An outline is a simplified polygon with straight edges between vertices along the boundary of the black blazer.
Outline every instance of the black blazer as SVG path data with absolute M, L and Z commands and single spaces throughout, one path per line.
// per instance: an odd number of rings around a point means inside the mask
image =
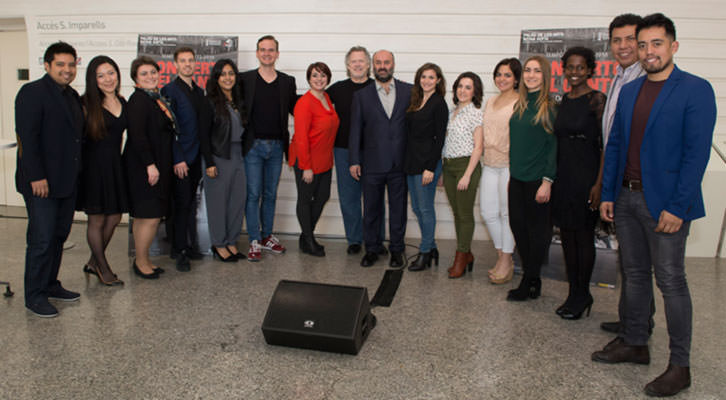
M 422 174 L 425 169 L 434 172 L 441 157 L 448 122 L 449 110 L 445 100 L 440 94 L 434 92 L 422 109 L 407 113 L 407 128 L 408 132 L 404 172 L 410 175 Z
M 19 91 L 15 101 L 15 116 L 18 145 L 17 165 L 15 177 L 16 190 L 26 196 L 33 195 L 30 182 L 47 179 L 49 187 L 49 197 L 60 198 L 72 196 L 76 189 L 77 181 L 81 166 L 82 136 L 83 126 L 78 126 L 70 109 L 57 84 L 47 73 L 43 78 L 26 84 Z M 79 95 L 75 90 L 69 87 L 73 97 L 81 108 Z
M 351 124 L 349 141 L 350 165 L 361 165 L 363 173 L 385 173 L 393 171 L 402 172 L 405 157 L 407 137 L 406 124 L 406 110 L 409 106 L 412 85 L 395 79 L 396 98 L 390 120 L 379 99 L 375 82 L 354 93 L 351 114 Z
M 293 115 L 295 105 L 298 98 L 296 90 L 295 78 L 276 70 L 279 83 L 280 97 L 280 127 L 284 135 L 283 148 L 287 159 L 290 133 L 289 132 L 288 119 L 287 115 Z M 245 107 L 247 107 L 247 114 L 251 120 L 254 113 L 253 106 L 255 89 L 258 73 L 258 69 L 253 69 L 239 74 L 238 79 L 242 82 L 244 95 Z M 246 155 L 253 146 L 255 138 L 255 134 L 250 123 L 248 127 L 249 130 L 245 132 L 243 140 L 243 153 Z

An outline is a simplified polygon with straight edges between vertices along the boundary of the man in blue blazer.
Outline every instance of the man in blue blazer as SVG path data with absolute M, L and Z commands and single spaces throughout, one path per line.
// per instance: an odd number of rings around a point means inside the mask
M 15 178 L 17 191 L 22 194 L 26 205 L 28 220 L 24 286 L 26 308 L 40 317 L 55 317 L 59 312 L 48 300 L 73 301 L 79 300 L 80 294 L 64 289 L 57 278 L 63 250 L 63 245 L 70 231 L 74 213 L 78 177 L 81 166 L 81 144 L 84 126 L 83 114 L 78 94 L 70 85 L 76 75 L 76 51 L 70 44 L 58 42 L 48 47 L 44 55 L 44 66 L 46 73 L 41 79 L 25 84 L 18 93 L 15 103 L 15 119 L 18 142 L 17 165 Z
M 629 362 L 649 364 L 648 336 L 650 306 L 653 295 L 651 281 L 654 270 L 657 287 L 662 291 L 670 343 L 670 359 L 666 371 L 644 387 L 646 394 L 653 396 L 671 396 L 690 386 L 689 358 L 692 329 L 692 305 L 685 275 L 685 251 L 690 222 L 705 215 L 701 183 L 708 162 L 716 115 L 715 94 L 707 81 L 678 69 L 673 62 L 673 55 L 679 49 L 673 22 L 662 14 L 654 14 L 644 18 L 636 30 L 639 58 L 647 75 L 623 86 L 618 100 L 615 117 L 605 154 L 602 195 L 601 218 L 615 223 L 623 271 L 626 277 L 626 312 L 621 333 L 601 351 L 593 353 L 592 360 L 609 363 Z
M 177 72 L 177 78 L 162 88 L 161 94 L 171 99 L 171 107 L 176 119 L 177 140 L 173 143 L 173 162 L 174 166 L 173 195 L 171 207 L 171 217 L 167 221 L 167 234 L 172 244 L 171 257 L 176 260 L 176 269 L 183 272 L 190 271 L 190 260 L 200 260 L 202 256 L 198 249 L 196 224 L 197 208 L 196 193 L 201 177 L 201 164 L 199 134 L 199 121 L 201 113 L 206 110 L 204 92 L 193 80 L 196 63 L 194 50 L 189 47 L 178 47 L 174 53 L 174 62 Z
M 403 265 L 404 239 L 407 217 L 407 193 L 406 176 L 403 170 L 406 146 L 406 129 L 405 114 L 410 102 L 411 85 L 393 78 L 395 63 L 393 54 L 386 50 L 380 50 L 373 55 L 373 62 L 375 82 L 355 92 L 353 97 L 349 143 L 350 172 L 354 179 L 361 180 L 364 198 L 363 237 L 366 249 L 366 253 L 361 262 L 361 266 L 368 267 L 373 265 L 383 251 L 382 239 L 379 234 L 386 211 L 381 208 L 384 198 L 384 189 L 388 189 L 390 236 L 390 266 L 398 267 Z

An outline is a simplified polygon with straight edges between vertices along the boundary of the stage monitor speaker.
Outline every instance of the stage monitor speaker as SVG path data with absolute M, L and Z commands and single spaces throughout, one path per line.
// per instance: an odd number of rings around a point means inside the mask
M 366 288 L 317 283 L 282 280 L 278 284 L 268 307 L 262 326 L 263 335 L 268 344 L 350 354 L 357 354 L 376 323 L 375 317 L 371 312 Z

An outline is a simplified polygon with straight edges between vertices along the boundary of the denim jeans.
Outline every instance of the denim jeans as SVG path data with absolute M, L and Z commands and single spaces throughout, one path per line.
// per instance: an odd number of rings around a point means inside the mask
M 360 181 L 354 180 L 349 171 L 349 150 L 345 148 L 334 147 L 334 151 L 337 188 L 341 212 L 343 220 L 346 238 L 349 245 L 354 244 L 361 244 L 363 232 L 362 223 L 362 208 L 361 203 L 362 191 Z
M 334 153 L 338 196 L 344 227 L 346 238 L 349 245 L 362 243 L 363 235 L 362 212 L 361 200 L 362 198 L 362 191 L 361 182 L 353 178 L 350 173 L 349 154 L 349 150 L 345 148 L 334 147 Z M 382 241 L 385 237 L 385 224 L 381 224 L 380 237 Z M 381 204 L 381 209 L 385 209 L 385 204 Z
M 251 149 L 244 158 L 245 169 L 247 177 L 247 190 L 246 211 L 247 229 L 250 241 L 261 239 L 270 235 L 273 227 L 278 185 L 282 168 L 283 152 L 282 142 L 278 140 L 266 140 L 256 139 Z
M 50 290 L 60 288 L 60 283 L 57 279 L 63 251 L 63 245 L 70 232 L 73 220 L 76 195 L 74 192 L 71 196 L 66 198 L 38 197 L 28 194 L 23 195 L 28 216 L 28 222 L 26 238 L 27 242 L 25 265 L 24 288 L 26 306 L 46 301 Z
M 652 275 L 654 271 L 656 283 L 664 298 L 664 308 L 670 340 L 670 363 L 685 367 L 689 366 L 689 358 L 692 330 L 692 304 L 685 273 L 685 246 L 691 222 L 684 222 L 679 231 L 672 233 L 654 232 L 657 222 L 649 213 L 643 193 L 622 188 L 615 205 L 614 219 L 619 246 L 623 272 L 626 277 L 625 286 L 627 311 L 625 315 L 623 337 L 628 345 L 646 345 L 649 337 L 648 330 L 653 296 Z
M 434 204 L 437 183 L 442 172 L 442 164 L 440 160 L 435 168 L 433 181 L 426 185 L 422 185 L 422 174 L 412 175 L 407 175 L 407 183 L 410 195 L 412 209 L 417 218 L 421 233 L 421 242 L 419 252 L 426 253 L 437 247 L 435 241 L 436 214 Z

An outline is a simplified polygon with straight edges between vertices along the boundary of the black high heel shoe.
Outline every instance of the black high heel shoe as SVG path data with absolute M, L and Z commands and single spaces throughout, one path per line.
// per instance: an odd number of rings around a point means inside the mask
M 575 320 L 580 319 L 585 311 L 586 309 L 587 313 L 586 316 L 589 317 L 592 305 L 594 301 L 591 295 L 583 304 L 579 305 L 571 305 L 567 308 L 564 309 L 560 317 L 567 320 Z
M 155 270 L 154 272 L 147 274 L 143 273 L 138 267 L 136 263 L 136 260 L 134 260 L 133 265 L 133 269 L 135 274 L 140 277 L 146 279 L 158 279 L 159 275 L 159 273 Z
M 416 258 L 413 262 L 408 268 L 409 271 L 421 271 L 431 267 L 432 256 L 433 250 L 426 253 L 419 253 Z
M 528 299 L 535 299 L 539 297 L 541 293 L 541 278 L 528 278 L 524 275 L 518 287 L 518 288 L 508 291 L 507 301 L 524 301 Z
M 237 257 L 235 255 L 231 254 L 227 257 L 225 258 L 221 256 L 221 255 L 216 248 L 217 247 L 211 246 L 211 250 L 213 254 L 213 258 L 219 261 L 224 262 L 235 262 L 237 261 Z
M 246 256 L 240 252 L 238 252 L 236 253 L 232 251 L 229 246 L 225 246 L 228 251 L 238 260 L 242 260 L 246 259 Z
M 439 253 L 436 247 L 434 247 L 430 252 L 432 258 L 435 266 L 439 267 Z

